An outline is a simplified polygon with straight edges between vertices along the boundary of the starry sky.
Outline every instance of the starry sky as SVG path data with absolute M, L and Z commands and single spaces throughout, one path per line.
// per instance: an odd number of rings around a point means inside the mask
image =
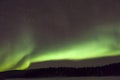
M 34 68 L 38 68 L 52 66 L 71 66 L 75 67 L 92 66 L 101 65 L 110 63 L 119 62 L 120 60 L 119 55 L 120 55 L 119 51 L 120 47 L 120 22 L 119 24 L 120 18 L 120 1 L 118 0 L 1 0 L 0 3 L 0 61 L 0 71 L 9 70 L 19 69 L 23 69 L 29 66 L 30 66 L 29 69 Z M 79 53 L 84 53 L 82 54 Z

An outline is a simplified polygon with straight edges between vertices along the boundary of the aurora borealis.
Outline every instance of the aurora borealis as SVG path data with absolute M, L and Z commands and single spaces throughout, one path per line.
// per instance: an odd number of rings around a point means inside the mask
M 48 61 L 55 60 L 82 60 L 92 58 L 104 57 L 115 56 L 120 55 L 120 22 L 119 24 L 120 18 L 120 10 L 119 12 L 120 4 L 119 6 L 120 2 L 119 0 L 114 1 L 112 0 L 100 1 L 102 0 L 17 0 L 19 1 L 13 0 L 3 0 L 5 1 L 1 1 L 0 6 L 0 72 L 10 70 L 20 70 L 27 69 L 30 65 L 31 63 Z

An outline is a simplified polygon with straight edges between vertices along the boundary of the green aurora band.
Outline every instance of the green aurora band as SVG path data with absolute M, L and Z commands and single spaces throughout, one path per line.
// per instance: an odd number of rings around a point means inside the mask
M 119 19 L 120 13 L 120 9 L 119 0 L 113 1 L 115 0 L 2 0 L 0 3 L 0 72 L 11 70 L 23 70 L 28 68 L 32 63 L 48 61 L 57 60 L 79 60 L 90 59 L 106 57 L 113 56 L 119 56 L 120 54 L 120 17 Z
M 62 45 L 56 48 L 52 48 L 46 49 L 46 50 L 42 52 L 38 50 L 36 53 L 31 53 L 33 52 L 36 45 L 37 45 L 32 34 L 32 31 L 30 31 L 30 26 L 29 29 L 21 29 L 21 34 L 18 35 L 20 35 L 12 45 L 12 43 L 8 41 L 4 42 L 2 46 L 1 45 L 1 49 L 0 60 L 1 58 L 0 65 L 0 71 L 15 70 L 22 70 L 27 69 L 30 65 L 31 63 L 40 62 L 55 60 L 80 60 L 94 58 L 102 57 L 115 56 L 120 55 L 119 47 L 120 47 L 118 43 L 115 43 L 118 41 L 116 41 L 118 37 L 115 38 L 115 35 L 112 33 L 116 33 L 120 32 L 116 28 L 120 28 L 118 27 L 117 26 L 114 30 L 113 27 L 109 27 L 109 29 L 105 29 L 105 27 L 102 31 L 102 28 L 100 29 L 99 30 L 97 26 L 96 29 L 93 29 L 91 35 L 89 32 L 84 35 L 85 39 L 81 41 L 79 39 L 75 41 L 71 40 L 70 42 L 66 44 L 62 44 Z M 107 26 L 106 28 L 108 28 Z

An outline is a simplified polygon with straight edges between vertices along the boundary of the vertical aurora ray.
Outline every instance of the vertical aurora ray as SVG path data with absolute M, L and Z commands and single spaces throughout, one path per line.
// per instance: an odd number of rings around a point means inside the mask
M 1 59 L 0 64 L 0 71 L 15 70 L 22 70 L 26 68 L 30 65 L 29 58 L 28 58 L 29 56 L 28 55 L 33 51 L 34 47 L 34 42 L 32 36 L 31 38 L 32 34 L 31 34 L 32 32 L 30 30 L 30 26 L 28 30 L 24 28 L 21 28 L 21 30 L 19 34 L 17 36 L 15 42 L 13 42 L 13 43 L 9 41 L 5 41 L 1 47 L 2 50 L 0 56 L 1 54 L 0 59 Z

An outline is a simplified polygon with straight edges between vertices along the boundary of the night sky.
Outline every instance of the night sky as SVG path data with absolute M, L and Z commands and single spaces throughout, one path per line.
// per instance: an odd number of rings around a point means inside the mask
M 38 68 L 52 66 L 71 66 L 75 67 L 92 66 L 101 65 L 110 63 L 119 62 L 120 60 L 119 56 L 120 54 L 120 22 L 119 24 L 120 18 L 120 1 L 118 0 L 1 0 L 0 3 L 0 71 L 13 70 L 21 70 L 26 68 L 30 65 L 30 68 Z

